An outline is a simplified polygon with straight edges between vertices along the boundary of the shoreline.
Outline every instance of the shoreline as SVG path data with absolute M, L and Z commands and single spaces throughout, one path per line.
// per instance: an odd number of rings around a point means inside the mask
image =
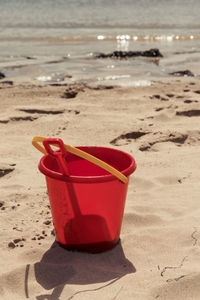
M 29 66 L 24 66 L 27 71 L 18 72 L 18 74 L 13 75 L 10 73 L 0 71 L 0 75 L 6 76 L 0 78 L 0 83 L 1 87 L 6 86 L 18 86 L 22 85 L 29 86 L 58 86 L 56 87 L 66 86 L 72 84 L 99 85 L 111 85 L 120 87 L 131 88 L 147 87 L 156 84 L 154 83 L 183 81 L 187 80 L 192 81 L 198 81 L 200 77 L 200 73 L 198 74 L 193 73 L 191 70 L 182 68 L 178 69 L 172 73 L 164 74 L 147 74 L 147 72 L 142 73 L 138 70 L 133 74 L 124 73 L 120 72 L 106 73 L 105 72 L 92 77 L 86 73 L 85 76 L 82 74 L 74 74 L 62 72 L 56 72 L 40 71 L 34 76 L 35 71 L 30 69 L 31 73 L 27 76 L 27 72 L 29 72 Z
M 4 49 L 1 54 L 0 71 L 5 74 L 7 79 L 12 78 L 14 80 L 46 82 L 64 82 L 66 78 L 71 78 L 74 83 L 78 81 L 89 83 L 103 84 L 112 82 L 116 85 L 121 83 L 131 85 L 131 81 L 140 80 L 145 80 L 150 81 L 156 79 L 172 78 L 172 73 L 187 70 L 191 72 L 195 77 L 199 78 L 200 74 L 199 62 L 200 58 L 198 50 L 198 46 L 199 42 L 191 40 L 190 42 L 180 41 L 141 42 L 137 41 L 132 43 L 125 39 L 110 42 L 108 41 L 98 41 L 90 43 L 85 42 L 80 44 L 72 43 L 61 44 L 51 43 L 47 45 L 42 43 L 40 48 L 36 42 L 28 42 L 23 45 L 21 52 L 21 47 L 16 47 L 15 41 L 8 49 Z M 154 52 L 151 50 L 157 50 L 161 57 L 144 57 L 143 54 Z M 137 54 L 137 56 L 129 57 L 130 52 Z M 12 49 L 15 49 L 15 54 L 12 54 Z M 114 58 L 113 54 L 120 55 Z

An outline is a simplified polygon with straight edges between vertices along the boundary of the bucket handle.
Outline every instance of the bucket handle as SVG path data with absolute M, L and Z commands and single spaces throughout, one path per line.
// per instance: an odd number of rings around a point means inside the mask
M 128 178 L 123 174 L 119 171 L 110 165 L 105 162 L 86 152 L 79 149 L 66 144 L 64 144 L 65 150 L 76 155 L 89 161 L 95 164 L 104 169 L 110 173 L 115 176 L 124 183 L 126 183 L 128 182 Z M 44 154 L 48 153 L 47 152 L 44 147 L 43 147 L 38 143 L 42 143 L 44 140 L 48 139 L 47 138 L 39 136 L 35 136 L 32 140 L 32 145 L 37 149 Z M 54 145 L 57 146 L 57 144 Z
M 70 176 L 69 168 L 65 162 L 65 158 L 66 152 L 64 144 L 62 140 L 57 138 L 48 138 L 43 141 L 43 144 L 47 153 L 57 158 L 60 168 L 61 166 L 62 171 L 65 175 Z M 59 148 L 59 150 L 58 151 L 54 151 L 50 145 L 58 146 Z

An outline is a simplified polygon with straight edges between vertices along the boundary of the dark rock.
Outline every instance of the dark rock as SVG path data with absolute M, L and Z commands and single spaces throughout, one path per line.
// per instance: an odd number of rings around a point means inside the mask
M 50 222 L 52 221 L 48 220 L 43 223 L 43 224 L 48 225 L 52 223 Z
M 158 99 L 162 98 L 161 97 L 161 96 L 157 94 L 152 96 L 155 98 Z
M 141 51 L 141 56 L 150 57 L 162 57 L 164 56 L 160 53 L 159 49 L 155 48 L 156 49 L 152 49 L 142 52 Z
M 13 242 L 9 242 L 11 243 L 8 243 L 8 247 L 14 249 L 16 247 L 14 243 Z
M 26 59 L 30 60 L 37 59 L 35 57 L 27 56 L 26 55 Z
M 185 100 L 184 103 L 189 103 L 187 104 L 194 102 L 191 100 Z
M 14 168 L 0 168 L 0 177 L 2 177 L 8 174 L 13 171 L 14 171 Z
M 58 87 L 63 86 L 67 86 L 69 84 L 65 83 L 53 83 L 48 85 L 53 86 L 57 86 L 55 87 L 60 86 Z
M 73 90 L 69 91 L 66 91 L 63 96 L 63 98 L 75 98 L 78 93 L 78 91 L 74 91 Z
M 6 77 L 1 71 L 0 74 L 0 79 L 2 79 Z
M 159 107 L 161 108 L 156 108 L 155 111 L 158 111 L 156 112 L 163 110 L 165 108 L 163 108 Z
M 168 74 L 171 74 L 169 75 L 180 76 L 178 77 L 183 76 L 194 77 L 194 74 L 189 70 L 184 70 L 182 71 L 176 71 Z
M 13 81 L 9 80 L 4 80 L 6 81 L 1 81 L 1 84 L 9 85 L 13 85 Z
M 134 57 L 142 56 L 143 57 L 162 57 L 164 56 L 160 53 L 159 49 L 155 48 L 156 49 L 152 49 L 144 51 L 115 51 L 111 53 L 106 54 L 104 53 L 99 53 L 94 56 L 97 58 L 113 58 L 126 59 Z
M 19 238 L 18 239 L 14 239 L 13 241 L 15 244 L 20 242 L 21 241 L 23 240 Z

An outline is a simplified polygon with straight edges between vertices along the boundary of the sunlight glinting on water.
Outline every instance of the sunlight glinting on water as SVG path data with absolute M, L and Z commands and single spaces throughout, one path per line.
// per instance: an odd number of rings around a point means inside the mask
M 115 41 L 119 42 L 128 41 L 136 41 L 134 42 L 141 41 L 153 42 L 156 41 L 164 41 L 168 42 L 177 41 L 184 40 L 182 41 L 196 40 L 200 40 L 200 35 L 192 35 L 194 34 L 188 35 L 137 35 L 133 35 L 133 36 L 125 34 L 123 35 L 107 35 L 99 34 L 101 35 L 93 36 L 59 36 L 55 37 L 51 36 L 44 36 L 40 37 L 32 36 L 31 37 L 27 36 L 21 37 L 23 36 L 4 37 L 0 37 L 0 41 L 4 42 L 11 41 L 35 41 L 33 42 L 42 41 L 48 41 L 53 42 L 57 41 L 63 43 L 71 42 L 76 41 L 96 41 L 94 40 L 103 41 Z
M 134 35 L 133 36 L 127 35 L 108 36 L 104 35 L 98 35 L 97 38 L 99 40 L 115 40 L 115 39 L 120 42 L 125 41 L 131 41 L 129 40 L 136 41 L 165 41 L 169 42 L 179 40 L 198 40 L 200 39 L 200 35 L 143 35 L 145 36 L 138 35 L 140 36 Z
M 169 42 L 185 40 L 198 40 L 200 39 L 200 35 L 154 35 L 143 35 L 145 36 L 137 35 L 132 35 L 134 36 L 127 35 L 123 34 L 125 35 L 110 36 L 102 35 L 98 35 L 97 38 L 100 41 L 104 40 L 105 41 L 112 40 L 116 40 L 117 42 L 117 49 L 120 50 L 124 51 L 128 51 L 130 43 L 130 41 L 134 41 L 135 42 L 139 41 L 154 42 L 158 41 L 163 42 Z

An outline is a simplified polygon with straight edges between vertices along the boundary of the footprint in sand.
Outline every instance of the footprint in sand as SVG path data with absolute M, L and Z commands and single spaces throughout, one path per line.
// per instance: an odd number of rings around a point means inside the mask
M 174 143 L 178 145 L 183 145 L 187 139 L 188 138 L 188 134 L 184 134 L 175 132 L 176 133 L 171 133 L 165 134 L 161 132 L 157 132 L 153 134 L 153 137 L 151 134 L 152 140 L 150 141 L 148 141 L 141 145 L 139 149 L 141 151 L 150 151 L 152 147 L 153 146 L 158 143 L 161 143 L 170 142 Z
M 69 84 L 66 89 L 63 95 L 62 94 L 62 98 L 68 98 L 66 99 L 75 98 L 78 94 L 80 92 L 84 92 L 87 87 L 87 85 L 83 83 L 71 83 L 73 84 Z
M 30 114 L 47 115 L 55 115 L 62 114 L 67 110 L 52 110 L 34 109 L 28 109 L 22 108 L 17 110 L 20 111 Z M 9 123 L 10 122 L 27 121 L 33 121 L 38 119 L 40 117 L 36 116 L 32 116 L 33 115 L 29 116 L 24 116 L 10 117 L 9 119 L 1 120 L 0 119 L 0 123 L 5 124 Z M 66 111 L 69 113 L 73 113 L 76 115 L 80 114 L 80 111 L 76 110 L 72 110 L 70 109 Z
M 77 96 L 78 92 L 79 91 L 73 90 L 69 90 L 65 91 L 62 97 L 63 98 L 68 98 L 66 99 L 71 98 L 75 98 Z
M 121 135 L 109 142 L 113 145 L 116 145 L 117 146 L 129 144 L 132 141 L 130 140 L 135 140 L 149 133 L 149 132 L 138 131 L 135 131 L 131 132 L 124 134 Z
M 105 85 L 91 86 L 88 85 L 83 83 L 71 83 L 73 84 L 69 84 L 67 88 L 62 97 L 63 98 L 68 98 L 66 99 L 75 98 L 78 94 L 79 92 L 83 92 L 86 90 L 84 89 L 95 90 L 109 90 L 114 88 L 114 86 Z
M 154 133 L 142 131 L 133 131 L 135 132 L 130 132 L 119 136 L 111 141 L 109 142 L 112 144 L 116 146 L 126 145 L 130 143 L 131 143 L 132 140 L 136 140 L 142 137 L 143 136 L 148 134 L 148 137 L 146 142 L 142 143 L 142 144 L 139 148 L 140 151 L 149 151 L 153 145 L 157 144 L 158 143 L 170 142 L 174 143 L 178 145 L 183 145 L 187 139 L 188 138 L 188 134 L 186 134 L 174 132 L 165 133 L 161 132 L 154 132 Z

